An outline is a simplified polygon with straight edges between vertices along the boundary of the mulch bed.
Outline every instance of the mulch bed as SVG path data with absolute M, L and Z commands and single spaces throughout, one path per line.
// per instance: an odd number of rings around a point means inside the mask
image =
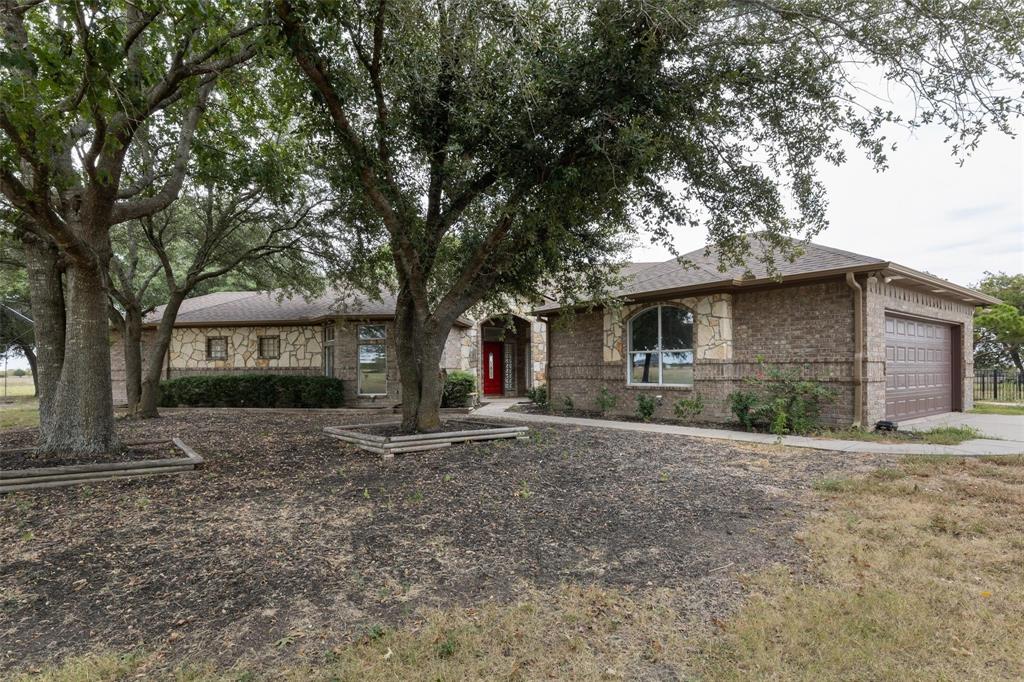
M 138 461 L 177 458 L 185 456 L 169 439 L 157 442 L 126 443 L 119 452 L 83 455 L 62 453 L 42 453 L 25 446 L 8 450 L 0 450 L 0 471 L 85 464 L 134 462 Z
M 495 427 L 495 423 L 490 423 L 470 420 L 442 419 L 439 432 L 467 431 L 476 430 L 491 429 Z M 359 425 L 351 430 L 375 436 L 386 437 L 405 435 L 402 431 L 400 421 L 391 423 Z
M 291 656 L 317 656 L 376 625 L 395 626 L 416 618 L 419 609 L 517 600 L 527 588 L 548 589 L 563 583 L 593 584 L 634 592 L 663 587 L 679 588 L 692 617 L 706 619 L 726 612 L 744 591 L 736 575 L 780 562 L 798 568 L 807 559 L 792 533 L 821 502 L 807 493 L 814 481 L 839 471 L 868 469 L 885 458 L 816 451 L 734 445 L 689 438 L 578 427 L 533 425 L 530 440 L 458 444 L 445 450 L 398 456 L 387 462 L 328 437 L 323 426 L 367 422 L 367 415 L 227 413 L 210 410 L 173 410 L 160 420 L 120 423 L 125 442 L 181 437 L 205 456 L 206 467 L 192 477 L 148 478 L 8 495 L 0 498 L 0 670 L 20 669 L 95 649 L 122 651 L 139 646 L 162 651 L 168 664 L 185 659 L 212 659 L 226 666 L 241 659 L 264 662 Z M 3 433 L 30 442 L 31 431 Z

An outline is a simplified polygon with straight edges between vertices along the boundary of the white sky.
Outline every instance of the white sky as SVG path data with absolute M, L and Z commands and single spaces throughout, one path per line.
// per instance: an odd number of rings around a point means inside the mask
M 973 154 L 960 167 L 944 142 L 945 130 L 936 126 L 911 132 L 897 127 L 886 132 L 899 147 L 888 154 L 889 169 L 878 174 L 860 152 L 850 145 L 847 164 L 837 167 L 822 163 L 818 169 L 829 194 L 829 227 L 813 240 L 818 243 L 884 259 L 929 272 L 962 285 L 975 284 L 986 271 L 1024 272 L 1024 123 L 1016 121 L 1016 139 L 990 129 Z M 704 247 L 705 231 L 683 230 L 674 237 L 681 253 Z M 636 261 L 666 260 L 672 257 L 666 248 L 649 246 L 634 249 L 632 259 Z

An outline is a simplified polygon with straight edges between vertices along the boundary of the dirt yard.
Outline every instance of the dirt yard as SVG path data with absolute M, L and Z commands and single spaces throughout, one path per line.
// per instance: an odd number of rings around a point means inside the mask
M 87 651 L 142 649 L 161 652 L 163 660 L 268 661 L 297 653 L 323 652 L 379 626 L 392 627 L 415 620 L 424 609 L 508 603 L 533 590 L 580 584 L 640 595 L 668 587 L 687 595 L 679 606 L 703 622 L 728 612 L 744 591 L 739 576 L 781 563 L 796 571 L 806 564 L 806 550 L 792 535 L 821 500 L 808 492 L 817 480 L 870 471 L 881 459 L 816 451 L 730 446 L 717 442 L 586 428 L 534 428 L 530 440 L 465 444 L 446 450 L 401 456 L 388 463 L 324 436 L 322 426 L 367 421 L 363 415 L 177 409 L 156 422 L 122 422 L 125 441 L 180 436 L 208 460 L 202 472 L 0 496 L 0 670 L 25 669 Z M 3 448 L 31 444 L 32 430 L 0 431 Z

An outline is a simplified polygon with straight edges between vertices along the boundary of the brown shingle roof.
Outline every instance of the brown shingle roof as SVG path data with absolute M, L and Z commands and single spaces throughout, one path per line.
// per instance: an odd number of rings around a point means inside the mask
M 335 317 L 349 317 L 356 318 L 393 316 L 395 308 L 395 296 L 387 291 L 377 301 L 365 295 L 339 289 L 330 289 L 322 295 L 307 299 L 301 296 L 285 296 L 279 291 L 257 292 L 219 292 L 187 299 L 183 302 L 175 321 L 175 327 L 210 325 L 288 323 L 312 323 Z M 161 318 L 164 306 L 160 306 L 145 318 L 145 325 L 156 325 Z
M 625 284 L 612 292 L 613 296 L 626 299 L 664 292 L 684 291 L 689 288 L 702 289 L 718 287 L 726 288 L 753 283 L 771 283 L 777 274 L 782 280 L 855 270 L 863 271 L 896 268 L 900 273 L 916 278 L 927 279 L 929 284 L 945 286 L 953 295 L 981 303 L 992 302 L 991 297 L 874 257 L 868 256 L 805 241 L 792 240 L 802 251 L 792 262 L 780 256 L 774 259 L 775 274 L 770 274 L 764 258 L 767 245 L 756 234 L 749 237 L 751 252 L 745 265 L 728 267 L 721 271 L 715 254 L 706 255 L 704 249 L 696 250 L 679 257 L 693 265 L 683 265 L 675 258 L 656 264 L 627 264 L 622 273 L 630 278 Z M 536 309 L 537 313 L 553 312 L 561 307 L 556 301 Z

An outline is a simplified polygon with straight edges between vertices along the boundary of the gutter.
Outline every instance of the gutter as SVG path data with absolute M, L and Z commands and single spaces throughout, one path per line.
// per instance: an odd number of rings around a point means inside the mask
M 853 428 L 862 428 L 863 422 L 864 385 L 863 375 L 864 353 L 864 330 L 863 289 L 856 279 L 854 272 L 848 271 L 845 280 L 847 285 L 853 290 L 854 308 L 854 339 L 855 345 L 853 375 L 854 383 L 854 411 Z

